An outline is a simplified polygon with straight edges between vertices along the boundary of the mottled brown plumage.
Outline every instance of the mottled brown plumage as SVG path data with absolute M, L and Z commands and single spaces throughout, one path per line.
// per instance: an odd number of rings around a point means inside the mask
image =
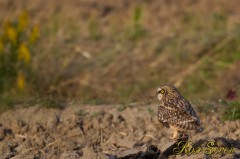
M 157 98 L 159 99 L 160 103 L 159 107 L 158 108 L 158 119 L 163 125 L 172 129 L 174 129 L 174 133 L 172 138 L 177 138 L 178 134 L 178 132 L 193 131 L 200 132 L 204 129 L 200 126 L 200 122 L 198 117 L 196 113 L 189 102 L 186 100 L 174 86 L 168 84 L 164 84 L 159 87 L 157 91 Z

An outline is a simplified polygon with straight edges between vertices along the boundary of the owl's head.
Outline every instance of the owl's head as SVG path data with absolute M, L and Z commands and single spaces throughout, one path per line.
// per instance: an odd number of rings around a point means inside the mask
M 169 84 L 165 84 L 161 85 L 157 90 L 157 94 L 156 92 L 157 98 L 157 99 L 161 101 L 162 100 L 165 98 L 173 98 L 179 96 L 181 96 L 177 89 L 173 86 Z

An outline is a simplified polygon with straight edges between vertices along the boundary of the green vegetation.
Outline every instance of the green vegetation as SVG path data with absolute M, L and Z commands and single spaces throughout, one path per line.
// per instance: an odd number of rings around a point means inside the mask
M 122 105 L 118 106 L 117 110 L 120 111 L 126 110 L 125 109 L 129 106 L 125 105 Z
M 37 103 L 44 107 L 48 108 L 52 108 L 63 109 L 66 107 L 66 103 L 60 100 L 55 99 L 51 97 L 52 98 L 44 98 L 40 99 L 42 98 L 36 100 L 34 104 Z
M 156 114 L 155 110 L 154 110 L 150 108 L 147 109 L 149 114 L 152 116 L 156 116 Z
M 80 117 L 83 117 L 88 113 L 83 110 L 81 109 L 79 110 L 74 114 Z
M 223 101 L 223 103 L 225 107 L 224 111 L 222 116 L 223 120 L 239 120 L 240 118 L 240 101 Z
M 92 39 L 96 40 L 100 40 L 102 37 L 102 35 L 99 29 L 99 27 L 97 21 L 95 19 L 91 19 L 93 20 L 90 20 L 88 27 L 89 34 Z
M 133 21 L 132 28 L 131 39 L 136 40 L 144 36 L 146 33 L 141 23 L 143 11 L 141 6 L 136 6 L 135 10 L 134 8 Z

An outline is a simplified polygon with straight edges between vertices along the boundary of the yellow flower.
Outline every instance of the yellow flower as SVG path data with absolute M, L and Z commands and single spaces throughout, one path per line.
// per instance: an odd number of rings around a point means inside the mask
M 9 40 L 14 44 L 16 44 L 17 40 L 17 33 L 15 29 L 14 27 L 13 29 L 13 27 L 9 25 L 8 27 L 7 25 L 6 31 L 6 35 Z
M 22 43 L 19 48 L 18 51 L 18 60 L 20 61 L 24 61 L 27 65 L 30 61 L 30 57 L 31 58 L 30 52 L 26 45 L 27 44 Z
M 19 73 L 17 77 L 17 81 L 16 81 L 18 89 L 21 91 L 25 88 L 25 78 L 23 74 L 21 73 Z
M 40 32 L 39 31 L 39 27 L 38 26 L 34 26 L 32 29 L 29 39 L 30 44 L 33 44 L 39 36 Z
M 18 22 L 18 31 L 21 32 L 26 28 L 29 22 L 29 15 L 27 11 L 23 11 L 19 17 Z

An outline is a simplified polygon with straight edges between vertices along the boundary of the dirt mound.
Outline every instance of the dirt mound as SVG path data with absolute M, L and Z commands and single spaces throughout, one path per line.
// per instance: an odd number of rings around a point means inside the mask
M 0 158 L 63 158 L 115 158 L 119 153 L 123 154 L 126 150 L 132 150 L 128 153 L 138 158 L 139 152 L 132 149 L 144 146 L 148 147 L 153 144 L 156 148 L 148 150 L 162 152 L 171 146 L 174 142 L 168 138 L 172 135 L 169 129 L 164 128 L 158 123 L 156 115 L 157 105 L 139 105 L 124 106 L 120 105 L 110 106 L 104 105 L 100 106 L 82 105 L 69 105 L 65 110 L 49 109 L 36 106 L 8 111 L 0 115 Z M 210 141 L 214 141 L 218 146 L 222 146 L 230 148 L 235 148 L 234 152 L 223 156 L 222 158 L 239 158 L 240 150 L 240 120 L 222 122 L 216 113 L 211 112 L 207 115 L 199 113 L 205 130 L 200 134 L 195 134 L 190 136 L 191 143 L 197 147 L 206 145 Z M 169 154 L 169 158 L 206 158 L 203 153 L 187 155 L 186 153 L 177 155 Z M 121 158 L 131 158 L 127 154 Z M 214 155 L 220 157 L 220 153 Z M 143 154 L 147 149 L 141 151 Z

